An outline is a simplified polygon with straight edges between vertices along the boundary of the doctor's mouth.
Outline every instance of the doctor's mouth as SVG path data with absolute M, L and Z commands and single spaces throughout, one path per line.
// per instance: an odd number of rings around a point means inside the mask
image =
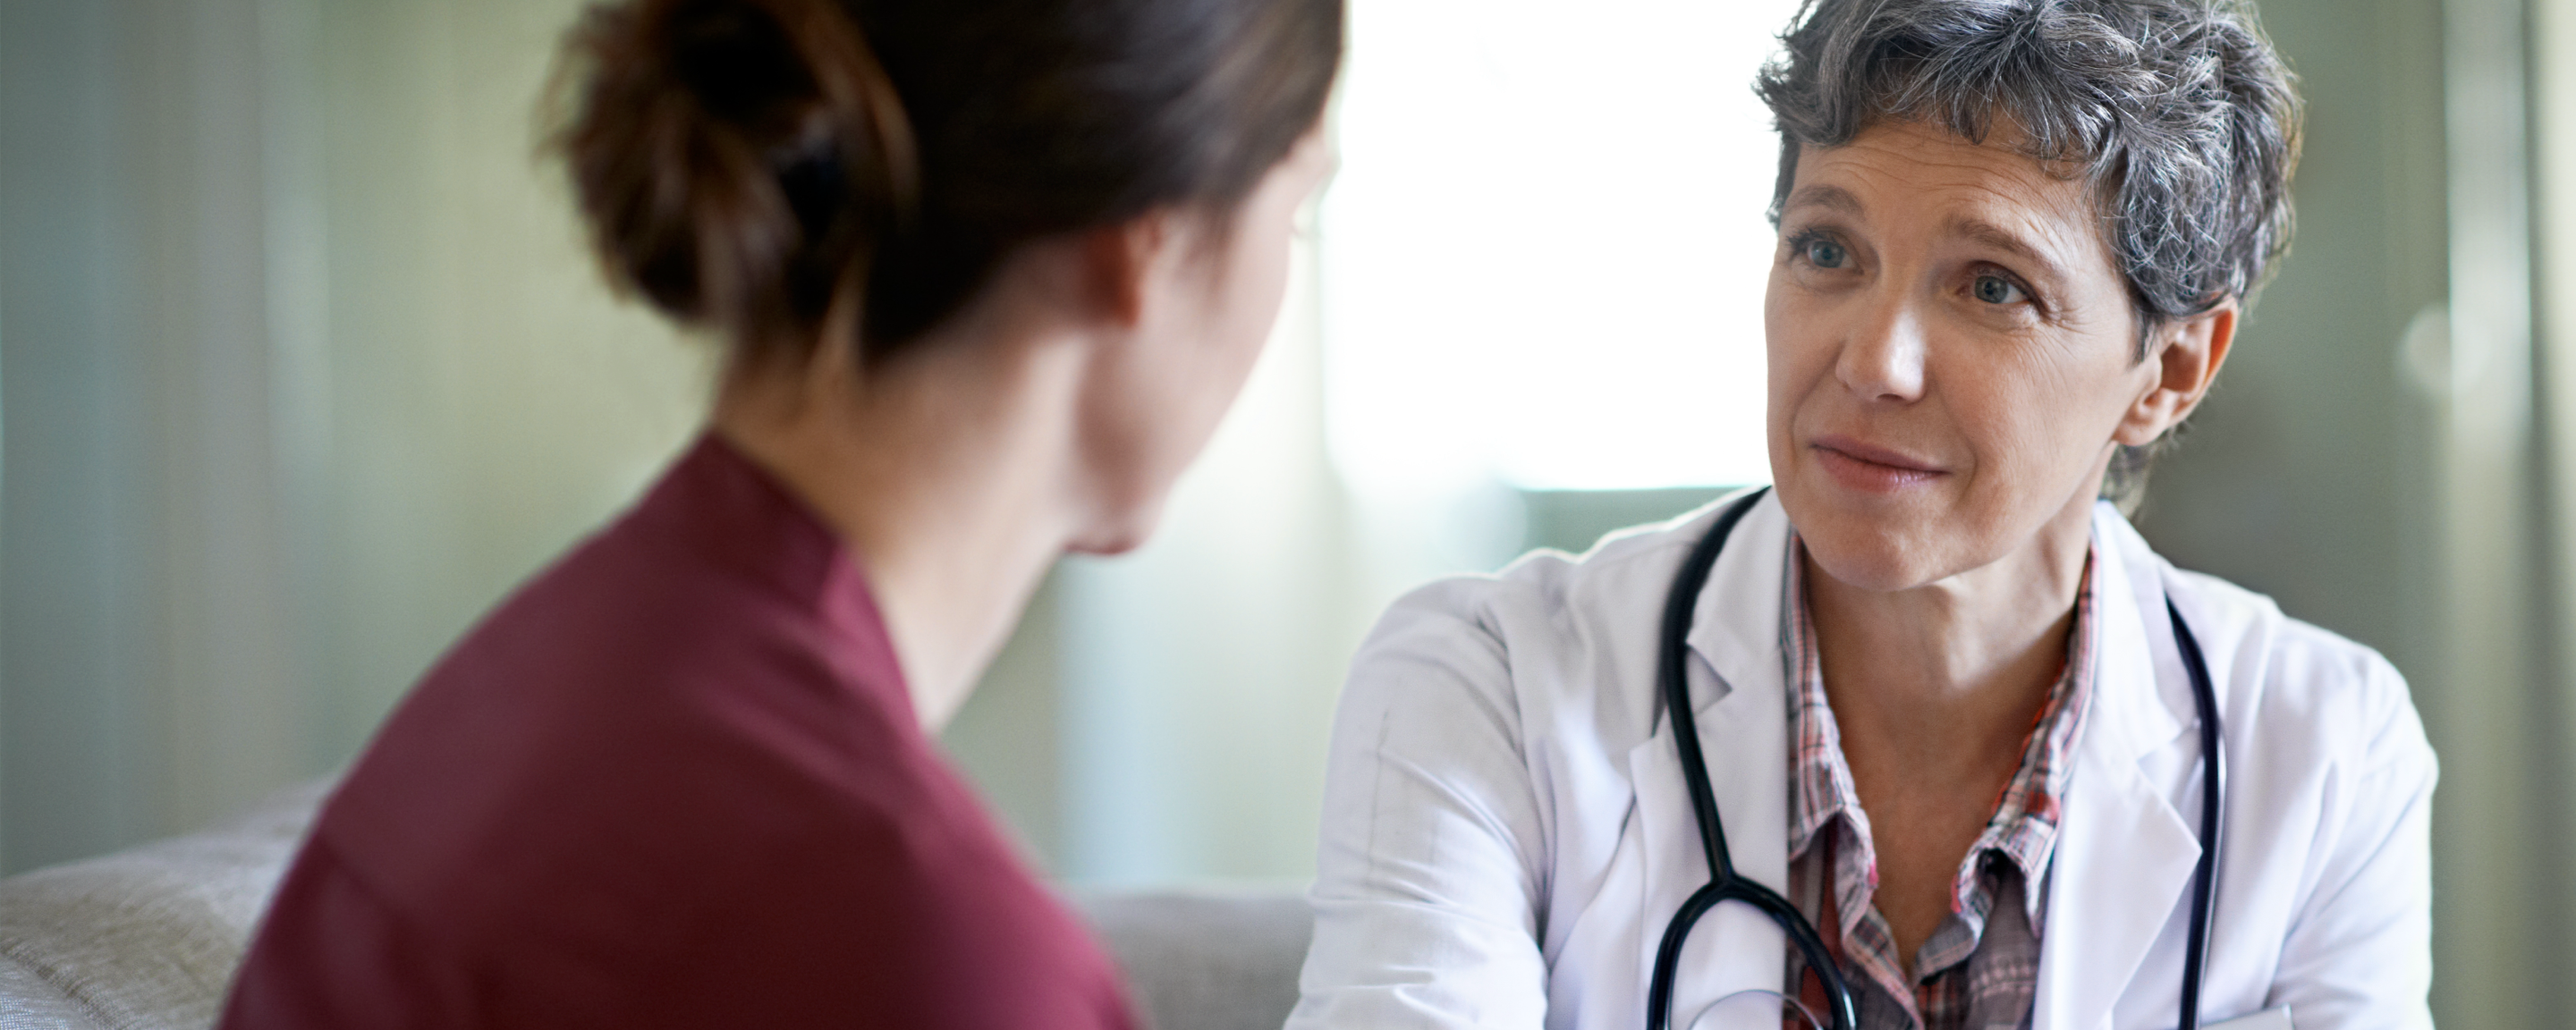
M 1928 461 L 1842 435 L 1825 435 L 1808 445 L 1820 464 L 1839 483 L 1847 488 L 1875 493 L 1890 493 L 1930 484 L 1948 475 L 1947 471 Z

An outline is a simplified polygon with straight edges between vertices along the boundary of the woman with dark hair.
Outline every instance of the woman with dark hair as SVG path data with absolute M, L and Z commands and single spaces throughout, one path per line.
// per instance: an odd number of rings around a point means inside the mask
M 1293 1027 L 1778 1027 L 1785 1015 L 1835 1027 L 2166 1030 L 2244 1018 L 2244 1027 L 2429 1027 L 2429 810 L 2436 764 L 2399 674 L 2372 650 L 2284 616 L 2266 597 L 2167 564 L 2125 520 L 2151 453 L 2205 397 L 2230 350 L 2240 315 L 2287 243 L 2298 106 L 2288 72 L 2238 0 L 1811 0 L 1758 84 L 1782 134 L 1767 301 L 1769 488 L 1601 543 L 1583 557 L 1539 553 L 1494 577 L 1441 582 L 1396 603 L 1355 660 L 1334 734 L 1314 902 L 1318 920 Z
M 1316 127 L 1341 54 L 1341 0 L 626 0 L 593 8 L 568 37 L 569 116 L 558 141 L 609 279 L 674 319 L 720 338 L 726 357 L 708 429 L 634 508 L 526 585 L 456 644 L 404 701 L 325 807 L 249 950 L 221 1025 L 228 1027 L 1128 1027 L 1133 1021 L 1110 963 L 1025 867 L 930 739 L 975 682 L 1044 570 L 1061 554 L 1132 548 L 1241 385 L 1280 307 L 1294 216 L 1331 164 Z

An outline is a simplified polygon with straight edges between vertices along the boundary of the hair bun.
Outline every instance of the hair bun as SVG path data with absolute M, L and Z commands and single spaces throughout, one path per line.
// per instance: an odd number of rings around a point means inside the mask
M 1342 0 L 598 0 L 565 43 L 573 109 L 558 138 L 595 245 L 612 281 L 683 322 L 719 331 L 737 350 L 806 352 L 833 332 L 869 360 L 910 345 L 971 303 L 1014 249 L 1046 237 L 1122 223 L 1157 208 L 1186 205 L 1229 212 L 1318 120 L 1341 56 Z M 855 316 L 851 325 L 825 328 L 826 315 Z
M 751 342 L 818 324 L 836 296 L 863 283 L 873 247 L 904 219 L 918 191 L 914 149 L 902 105 L 855 23 L 832 0 L 642 0 L 592 8 L 573 30 L 566 48 L 586 77 L 577 113 L 560 135 L 587 222 L 612 280 L 677 318 Z

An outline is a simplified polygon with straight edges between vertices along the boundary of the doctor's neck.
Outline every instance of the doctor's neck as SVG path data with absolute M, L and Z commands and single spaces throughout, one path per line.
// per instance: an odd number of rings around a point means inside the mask
M 2075 497 L 2027 540 L 1994 562 L 1918 586 L 1896 590 L 1871 590 L 1842 582 L 1801 551 L 1826 688 L 1845 734 L 1872 737 L 1872 724 L 1883 723 L 1888 742 L 1919 745 L 1926 752 L 1914 758 L 1938 765 L 1973 753 L 1996 754 L 1997 749 L 1970 745 L 1970 741 L 2000 745 L 2000 753 L 2017 758 L 2020 740 L 2063 667 L 2078 594 L 2082 588 L 2091 546 L 2092 497 Z

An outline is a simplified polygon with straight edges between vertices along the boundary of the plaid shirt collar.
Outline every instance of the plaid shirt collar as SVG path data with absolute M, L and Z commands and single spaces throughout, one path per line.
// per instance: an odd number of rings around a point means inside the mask
M 1840 925 L 1827 932 L 1840 939 L 1845 965 L 1858 967 L 1896 997 L 1910 999 L 1914 993 L 1897 959 L 1892 934 L 1872 903 L 1878 875 L 1867 815 L 1861 806 L 1823 683 L 1816 632 L 1808 602 L 1803 541 L 1791 534 L 1783 627 L 1790 700 L 1791 767 L 1789 854 L 1798 863 L 1837 820 L 1849 828 L 1830 852 L 1833 911 Z M 1991 877 L 1978 875 L 1989 854 L 1999 856 L 2018 869 L 2032 937 L 2041 932 L 2040 888 L 2058 829 L 2060 807 L 2072 775 L 2073 752 L 2096 677 L 2097 541 L 2078 592 L 2065 667 L 2043 703 L 2025 747 L 2021 765 L 2003 791 L 1984 831 L 1968 852 L 1954 881 L 1953 918 L 1934 934 L 1917 955 L 1918 972 L 1931 973 L 1965 961 L 1977 948 L 1996 899 Z

